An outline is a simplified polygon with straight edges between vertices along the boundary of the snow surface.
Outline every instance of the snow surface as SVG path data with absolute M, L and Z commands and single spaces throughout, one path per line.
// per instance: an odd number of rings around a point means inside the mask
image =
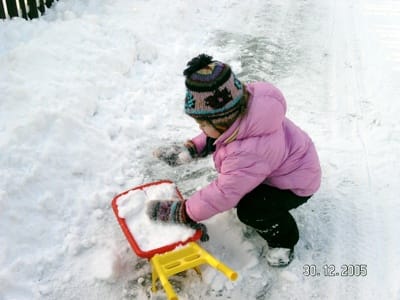
M 119 217 L 124 219 L 131 235 L 135 240 L 139 248 L 143 251 L 148 251 L 163 247 L 183 241 L 187 240 L 195 234 L 195 230 L 183 225 L 173 224 L 167 224 L 159 222 L 155 222 L 150 220 L 146 213 L 146 203 L 152 200 L 180 200 L 176 190 L 176 185 L 171 183 L 162 183 L 153 185 L 130 191 L 124 195 L 119 196 L 116 201 L 118 214 Z
M 173 180 L 186 197 L 215 178 L 211 159 L 207 159 L 173 169 L 151 157 L 154 148 L 172 141 L 184 141 L 198 132 L 197 125 L 183 113 L 184 86 L 181 72 L 190 58 L 204 51 L 229 63 L 243 81 L 267 80 L 278 86 L 288 99 L 288 116 L 312 136 L 319 151 L 323 170 L 323 183 L 318 193 L 304 205 L 293 211 L 302 236 L 295 250 L 295 259 L 287 268 L 273 269 L 265 261 L 266 245 L 256 234 L 238 221 L 234 211 L 219 215 L 207 221 L 211 240 L 202 246 L 239 273 L 238 281 L 231 282 L 213 268 L 203 267 L 203 281 L 192 270 L 170 279 L 181 299 L 400 299 L 400 236 L 397 232 L 400 218 L 399 192 L 400 164 L 399 84 L 400 62 L 400 2 L 392 0 L 251 0 L 247 1 L 59 0 L 42 18 L 28 22 L 21 19 L 0 21 L 0 300 L 55 299 L 165 299 L 165 292 L 150 293 L 151 279 L 148 261 L 135 256 L 117 223 L 110 205 L 114 195 L 140 184 L 160 179 Z M 333 264 L 338 271 L 346 264 L 367 265 L 368 276 L 324 276 L 322 267 Z M 305 265 L 315 266 L 321 276 L 305 276 Z

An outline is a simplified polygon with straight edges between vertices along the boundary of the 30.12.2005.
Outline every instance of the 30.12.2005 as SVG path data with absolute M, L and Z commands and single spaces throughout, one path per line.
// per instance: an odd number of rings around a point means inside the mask
M 363 277 L 367 276 L 368 273 L 366 264 L 343 264 L 338 267 L 333 264 L 325 264 L 320 268 L 314 264 L 307 264 L 303 266 L 303 275 L 309 277 L 307 276 L 314 277 L 324 276 L 331 277 L 359 277 L 359 276 Z

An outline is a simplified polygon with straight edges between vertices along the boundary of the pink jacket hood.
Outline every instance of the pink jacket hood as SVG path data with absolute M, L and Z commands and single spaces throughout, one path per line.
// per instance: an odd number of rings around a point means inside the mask
M 282 125 L 286 112 L 286 103 L 282 94 L 278 89 L 268 88 L 267 84 L 255 83 L 247 86 L 250 95 L 249 102 L 249 110 L 247 114 L 240 123 L 239 119 L 235 125 L 230 127 L 229 129 L 220 140 L 225 140 L 224 136 L 229 137 L 234 130 L 239 126 L 239 131 L 236 139 L 239 140 L 254 137 L 267 135 L 279 129 Z M 256 101 L 261 98 L 268 98 L 270 101 Z M 254 102 L 254 96 L 257 96 L 257 100 Z
M 215 166 L 218 173 L 218 178 L 190 197 L 186 202 L 187 212 L 192 219 L 196 221 L 207 219 L 216 214 L 234 208 L 242 197 L 261 183 L 267 184 L 282 189 L 289 189 L 301 196 L 310 196 L 319 188 L 321 173 L 319 161 L 314 145 L 308 135 L 285 117 L 286 109 L 286 102 L 281 92 L 270 83 L 261 82 L 246 85 L 249 95 L 248 110 L 245 116 L 238 120 L 215 141 L 216 149 L 213 155 Z M 206 137 L 203 133 L 192 139 L 199 153 L 205 146 Z

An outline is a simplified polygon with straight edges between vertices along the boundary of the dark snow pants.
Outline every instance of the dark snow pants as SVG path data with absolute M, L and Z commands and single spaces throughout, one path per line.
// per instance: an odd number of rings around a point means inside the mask
M 295 221 L 289 210 L 293 209 L 306 202 L 312 196 L 304 197 L 298 196 L 289 190 L 282 190 L 263 184 L 261 184 L 242 198 L 237 206 L 237 213 L 239 220 L 245 224 L 254 228 L 267 242 L 270 247 L 280 247 L 293 249 L 299 238 L 299 232 Z

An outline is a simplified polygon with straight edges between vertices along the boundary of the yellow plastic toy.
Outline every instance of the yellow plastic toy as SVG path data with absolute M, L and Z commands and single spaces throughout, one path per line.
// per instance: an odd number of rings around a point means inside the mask
M 209 253 L 194 242 L 191 242 L 181 248 L 164 253 L 154 255 L 150 260 L 152 267 L 152 291 L 157 292 L 156 281 L 159 279 L 168 297 L 168 300 L 179 300 L 168 280 L 169 277 L 173 275 L 193 268 L 201 276 L 201 272 L 198 266 L 202 264 L 208 264 L 221 272 L 232 281 L 236 280 L 238 278 L 238 274 L 223 263 L 218 260 Z

